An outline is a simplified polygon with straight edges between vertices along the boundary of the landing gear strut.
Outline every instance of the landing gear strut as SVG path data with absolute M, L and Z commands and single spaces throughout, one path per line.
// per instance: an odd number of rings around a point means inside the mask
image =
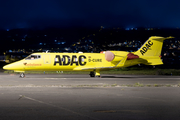
M 20 78 L 24 78 L 25 76 L 24 72 L 23 74 L 22 72 L 20 75 Z

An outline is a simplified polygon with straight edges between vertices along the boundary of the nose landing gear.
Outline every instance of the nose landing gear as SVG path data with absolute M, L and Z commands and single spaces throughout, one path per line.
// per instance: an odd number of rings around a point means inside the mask
M 25 76 L 25 74 L 24 73 L 20 73 L 20 78 L 24 78 Z

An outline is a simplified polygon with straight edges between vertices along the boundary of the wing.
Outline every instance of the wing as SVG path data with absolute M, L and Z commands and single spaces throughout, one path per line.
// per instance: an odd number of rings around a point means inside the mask
M 81 70 L 97 70 L 95 69 L 101 70 L 105 70 L 112 69 L 118 67 L 123 67 L 125 63 L 125 61 L 126 61 L 128 56 L 125 56 L 122 60 L 118 62 L 118 64 L 114 66 L 102 67 L 98 67 L 86 66 L 82 66 L 74 68 L 73 70 L 78 70 L 76 71 Z

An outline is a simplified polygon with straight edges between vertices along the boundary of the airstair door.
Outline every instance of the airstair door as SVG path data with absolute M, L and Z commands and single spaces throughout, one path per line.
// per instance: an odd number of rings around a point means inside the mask
M 47 54 L 43 56 L 44 58 L 44 64 L 51 64 L 51 61 L 50 56 L 51 55 Z
M 43 69 L 45 71 L 49 71 L 50 70 L 50 66 L 51 62 L 50 54 L 46 54 L 44 55 L 43 56 L 43 62 L 44 60 Z

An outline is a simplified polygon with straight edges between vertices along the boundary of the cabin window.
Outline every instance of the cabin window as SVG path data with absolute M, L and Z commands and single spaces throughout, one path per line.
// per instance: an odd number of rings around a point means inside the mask
M 55 58 L 55 61 L 58 61 L 58 58 Z
M 84 62 L 84 58 L 81 58 L 81 61 Z
M 68 58 L 68 62 L 72 61 L 71 60 L 71 58 Z
M 29 60 L 40 59 L 41 57 L 41 55 L 32 55 L 28 56 L 25 60 Z
M 64 62 L 64 58 L 62 58 L 63 63 Z

